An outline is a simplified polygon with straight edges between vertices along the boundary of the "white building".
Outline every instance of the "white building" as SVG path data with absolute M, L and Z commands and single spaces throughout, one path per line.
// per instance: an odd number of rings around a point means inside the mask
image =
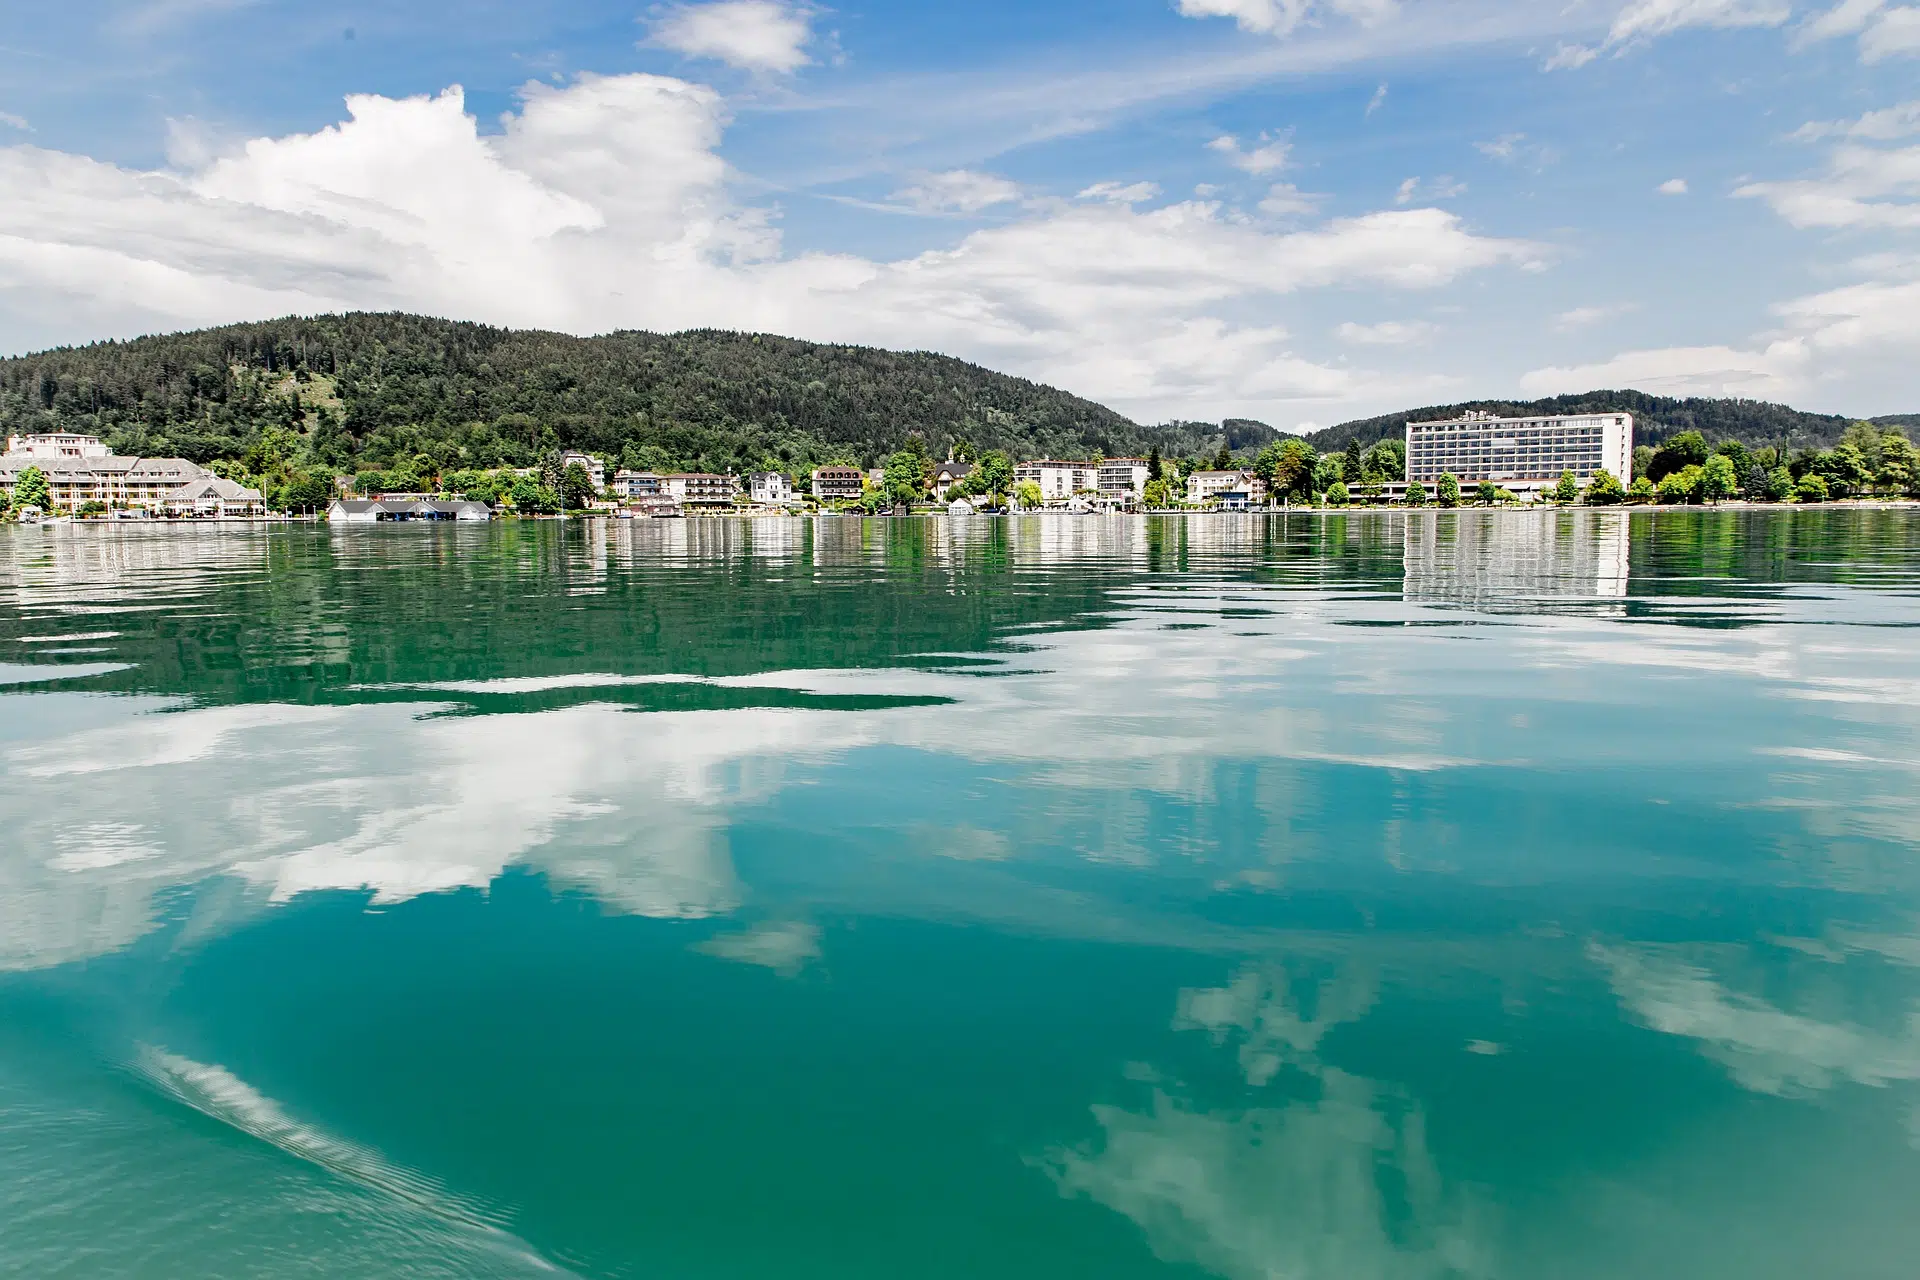
M 1571 471 L 1582 487 L 1603 467 L 1624 484 L 1632 480 L 1633 418 L 1626 413 L 1504 418 L 1481 412 L 1470 412 L 1456 419 L 1406 423 L 1406 478 L 1432 487 L 1443 473 L 1450 473 L 1464 486 L 1490 480 L 1518 494 L 1536 493 L 1555 485 L 1563 471 Z
M 1242 510 L 1266 500 L 1266 485 L 1257 474 L 1246 470 L 1204 470 L 1191 473 L 1187 483 L 1187 502 L 1197 505 L 1215 503 L 1223 508 Z
M 788 505 L 796 499 L 789 476 L 776 472 L 755 472 L 748 475 L 748 492 L 753 503 L 763 505 Z
M 934 497 L 941 500 L 945 500 L 953 486 L 971 473 L 974 467 L 971 463 L 949 459 L 933 466 L 931 470 L 930 483 Z
M 663 477 L 656 473 L 623 469 L 616 472 L 610 487 L 613 494 L 617 499 L 628 501 L 662 496 L 663 488 Z
M 685 508 L 709 508 L 732 507 L 737 487 L 733 476 L 711 473 L 674 473 L 663 477 L 663 495 L 671 497 Z
M 592 482 L 597 488 L 604 483 L 604 469 L 600 460 L 592 455 L 576 450 L 562 452 L 559 465 L 562 471 L 572 465 L 579 465 L 586 471 Z
M 366 523 L 432 521 L 487 521 L 493 518 L 493 511 L 484 503 L 460 500 L 452 501 L 383 499 L 368 500 L 338 499 L 329 506 L 327 516 L 329 522 Z
M 178 458 L 141 458 L 114 454 L 96 437 L 61 432 L 8 437 L 8 452 L 0 458 L 0 486 L 10 497 L 21 473 L 36 467 L 46 476 L 54 507 L 71 511 L 89 502 L 139 510 L 167 510 L 185 514 L 252 514 L 265 507 L 261 493 L 223 480 L 209 489 L 216 476 L 193 462 Z
M 1143 496 L 1145 486 L 1149 478 L 1146 458 L 1121 457 L 1104 459 L 1097 467 L 1097 487 L 1102 496 L 1137 499 Z
M 1039 486 L 1044 502 L 1064 502 L 1078 492 L 1097 490 L 1099 477 L 1097 468 L 1090 462 L 1038 459 L 1016 465 L 1014 477 L 1015 483 L 1032 482 Z
M 837 465 L 817 467 L 812 473 L 813 495 L 819 502 L 858 501 L 863 493 L 864 473 L 856 467 Z

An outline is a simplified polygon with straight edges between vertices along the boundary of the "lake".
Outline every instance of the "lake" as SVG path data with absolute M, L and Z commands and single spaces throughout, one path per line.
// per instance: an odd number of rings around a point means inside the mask
M 45 1277 L 1161 1278 L 1251 1280 L 1912 1277 L 1920 1224 L 1920 512 L 1816 509 L 506 523 L 477 527 L 0 528 L 0 1274 Z

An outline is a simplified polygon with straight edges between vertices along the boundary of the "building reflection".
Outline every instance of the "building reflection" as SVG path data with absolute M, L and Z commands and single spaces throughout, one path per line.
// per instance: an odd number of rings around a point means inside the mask
M 1625 601 L 1629 577 L 1629 519 L 1625 512 L 1577 510 L 1531 511 L 1437 511 L 1407 515 L 1404 530 L 1404 594 L 1409 601 L 1464 604 L 1477 609 L 1530 608 L 1545 600 Z

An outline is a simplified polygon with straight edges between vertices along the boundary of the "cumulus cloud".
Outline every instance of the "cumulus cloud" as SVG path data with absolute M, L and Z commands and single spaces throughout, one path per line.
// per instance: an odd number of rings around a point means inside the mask
M 1467 184 L 1444 174 L 1424 184 L 1424 194 L 1426 199 L 1450 199 L 1466 193 Z M 1423 180 L 1418 177 L 1411 177 L 1404 180 L 1397 189 L 1394 201 L 1396 205 L 1406 205 L 1423 192 Z
M 1673 196 L 1689 194 L 1689 187 L 1687 181 L 1682 178 L 1674 178 L 1661 183 L 1656 189 L 1658 194 Z
M 713 3 L 677 6 L 652 22 L 649 43 L 693 57 L 712 59 L 752 72 L 791 73 L 813 61 L 806 50 L 813 38 L 811 12 L 807 7 L 773 0 L 717 0 Z
M 14 113 L 0 111 L 0 125 L 8 128 L 25 132 L 31 132 L 31 126 L 26 118 Z
M 1886 149 L 1847 143 L 1834 149 L 1826 173 L 1806 179 L 1744 184 L 1733 192 L 1738 197 L 1764 199 L 1780 217 L 1799 228 L 1920 227 L 1920 152 L 1920 146 Z
M 1286 167 L 1291 144 L 1284 138 L 1275 139 L 1263 133 L 1257 143 L 1251 148 L 1244 148 L 1236 137 L 1226 134 L 1207 143 L 1208 149 L 1220 154 L 1233 166 L 1255 176 L 1261 176 L 1280 171 Z
M 1047 202 L 941 249 L 890 262 L 846 254 L 787 254 L 770 214 L 734 200 L 719 152 L 725 105 L 711 89 L 668 77 L 628 74 L 527 87 L 498 135 L 481 135 L 457 87 L 427 98 L 351 97 L 345 121 L 314 133 L 252 140 L 193 172 L 143 172 L 31 146 L 0 147 L 0 299 L 33 297 L 32 309 L 0 318 L 37 340 L 121 334 L 296 312 L 391 308 L 583 333 L 624 327 L 765 329 L 815 338 L 945 350 L 1152 413 L 1173 411 L 1192 396 L 1252 402 L 1350 393 L 1352 375 L 1295 356 L 1280 325 L 1244 321 L 1246 305 L 1324 286 L 1436 287 L 1487 267 L 1540 264 L 1537 246 L 1479 235 L 1440 209 L 1394 210 L 1277 232 L 1202 199 L 1146 210 L 1153 184 L 1097 183 L 1077 202 Z M 922 179 L 919 198 L 961 208 L 1014 195 L 988 174 Z M 1296 213 L 1309 212 L 1310 197 L 1280 189 L 1268 198 Z M 64 316 L 75 332 L 48 332 Z
M 913 185 L 895 193 L 894 198 L 924 212 L 946 212 L 973 213 L 998 205 L 1019 200 L 1022 191 L 1017 184 L 999 176 L 967 170 L 953 170 L 925 175 Z

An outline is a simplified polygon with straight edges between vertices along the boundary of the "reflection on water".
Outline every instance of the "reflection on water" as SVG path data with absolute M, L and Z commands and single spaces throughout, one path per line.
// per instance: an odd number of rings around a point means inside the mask
M 1538 511 L 1439 511 L 1408 514 L 1405 518 L 1405 590 L 1408 600 L 1458 603 L 1495 612 L 1536 610 L 1543 601 L 1558 599 L 1624 601 L 1628 591 L 1631 520 L 1628 513 L 1615 510 L 1570 509 Z
M 647 521 L 408 529 L 124 530 L 62 526 L 0 530 L 0 1222 L 0 1269 L 59 1275 L 82 1233 L 181 1274 L 251 1274 L 245 1255 L 293 1258 L 314 1275 L 368 1270 L 299 1206 L 325 1202 L 410 1274 L 504 1274 L 546 1263 L 584 1274 L 996 1275 L 1906 1277 L 1920 1234 L 1920 862 L 1919 522 L 1902 512 L 1455 512 L 1191 518 Z M 435 1204 L 525 1244 L 505 1253 Z M 196 1225 L 239 1222 L 220 1249 Z

